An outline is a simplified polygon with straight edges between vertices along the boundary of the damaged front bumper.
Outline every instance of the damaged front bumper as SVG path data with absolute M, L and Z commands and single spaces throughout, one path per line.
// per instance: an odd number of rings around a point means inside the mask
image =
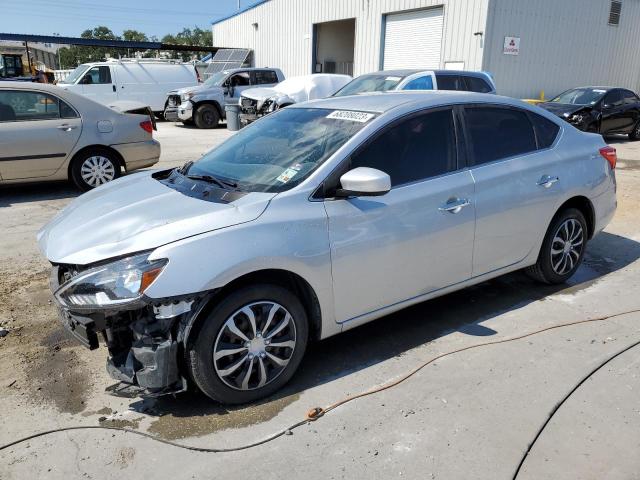
M 57 303 L 59 317 L 64 328 L 77 340 L 86 347 L 93 350 L 98 348 L 101 340 L 109 352 L 106 368 L 110 376 L 120 383 L 112 387 L 107 391 L 120 396 L 131 396 L 132 392 L 139 396 L 157 396 L 185 391 L 187 387 L 187 380 L 180 367 L 184 353 L 183 345 L 193 318 L 204 298 L 202 295 L 189 298 L 156 300 L 147 299 L 135 310 L 117 311 L 73 312 Z M 52 274 L 52 287 L 55 292 L 58 275 L 57 266 Z

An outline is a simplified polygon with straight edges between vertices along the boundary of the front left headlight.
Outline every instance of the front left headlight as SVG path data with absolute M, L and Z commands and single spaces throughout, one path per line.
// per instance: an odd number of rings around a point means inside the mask
M 263 109 L 263 111 L 269 113 L 273 112 L 276 106 L 276 101 L 273 99 L 269 99 L 264 102 Z
M 165 259 L 149 260 L 149 252 L 122 259 L 81 272 L 59 287 L 54 294 L 61 305 L 72 310 L 87 310 L 119 308 L 117 309 L 136 308 L 145 291 L 155 280 L 169 261 Z

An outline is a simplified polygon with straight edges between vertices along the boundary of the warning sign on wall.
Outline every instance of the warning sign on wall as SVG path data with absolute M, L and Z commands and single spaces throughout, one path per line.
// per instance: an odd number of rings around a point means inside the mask
M 504 42 L 503 54 L 508 55 L 519 55 L 520 41 L 520 37 L 505 37 Z

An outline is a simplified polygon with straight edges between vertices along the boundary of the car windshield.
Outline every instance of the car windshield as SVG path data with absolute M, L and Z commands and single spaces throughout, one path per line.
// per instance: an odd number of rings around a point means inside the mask
M 346 85 L 340 90 L 333 95 L 336 96 L 345 96 L 368 92 L 385 91 L 394 90 L 404 77 L 395 75 L 364 75 L 355 79 Z
M 228 72 L 218 72 L 213 74 L 203 83 L 206 87 L 221 86 L 224 80 L 228 75 Z
M 371 113 L 322 109 L 287 108 L 265 117 L 240 131 L 228 140 L 206 154 L 188 168 L 186 174 L 190 176 L 210 176 L 225 182 L 237 184 L 239 189 L 246 191 L 265 192 L 282 192 L 299 184 L 369 122 L 375 115 Z
M 564 104 L 585 105 L 593 105 L 596 103 L 606 94 L 607 90 L 594 88 L 575 88 L 577 89 L 572 89 L 565 92 L 552 99 L 551 102 Z
M 89 66 L 90 65 L 83 64 L 81 65 L 80 65 L 69 74 L 61 83 L 68 84 L 75 84 L 79 78 L 83 77 L 82 76 Z

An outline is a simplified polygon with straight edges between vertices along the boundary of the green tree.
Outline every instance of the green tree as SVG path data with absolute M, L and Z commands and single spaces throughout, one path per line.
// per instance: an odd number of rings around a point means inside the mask
M 162 42 L 169 44 L 188 45 L 211 46 L 213 42 L 212 37 L 212 32 L 209 30 L 205 30 L 195 26 L 193 29 L 187 28 L 183 28 L 183 30 L 175 35 L 170 34 L 166 35 L 162 38 Z M 184 61 L 190 60 L 194 57 L 198 57 L 203 55 L 203 52 L 193 51 L 195 52 L 179 52 L 171 51 L 171 58 L 180 58 Z
M 122 36 L 123 40 L 127 41 L 142 42 L 148 42 L 149 40 L 146 34 L 142 32 L 140 32 L 136 30 L 125 30 Z

